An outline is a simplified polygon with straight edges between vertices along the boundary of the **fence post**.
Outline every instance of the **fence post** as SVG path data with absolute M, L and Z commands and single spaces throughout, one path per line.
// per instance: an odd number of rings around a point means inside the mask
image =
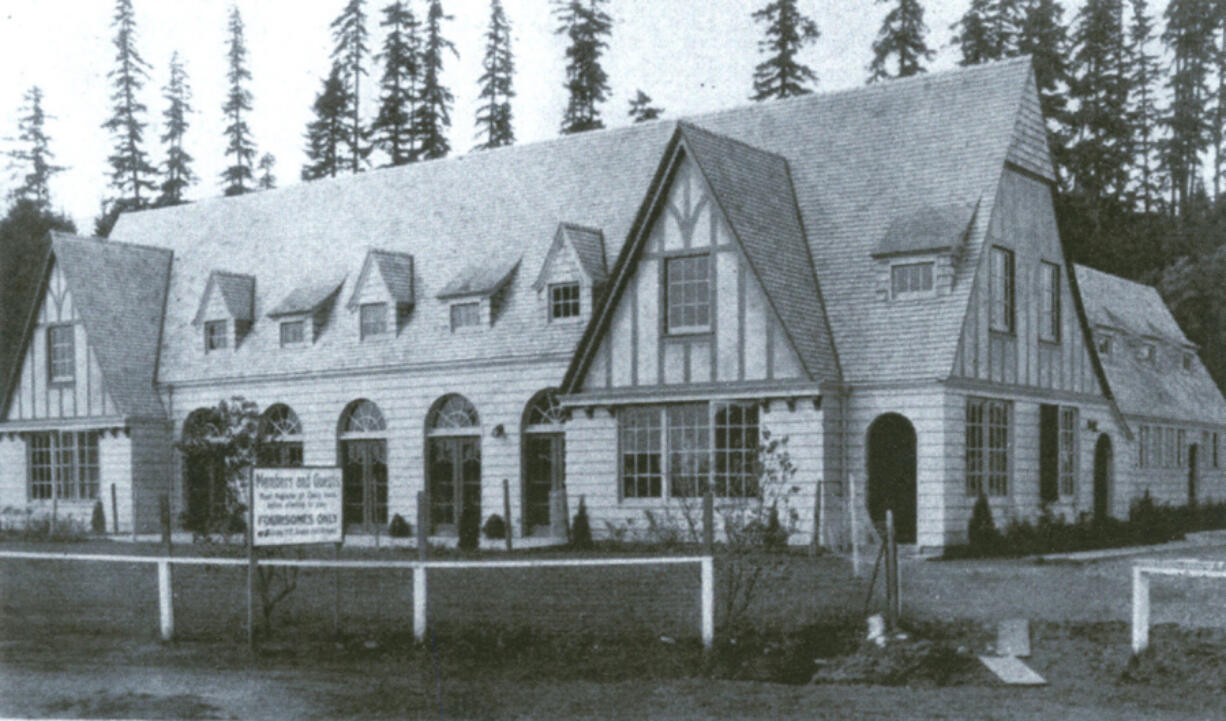
M 714 565 L 712 556 L 705 556 L 701 562 L 701 635 L 704 648 L 709 650 L 713 647 L 715 626 L 714 619 Z
M 1150 607 L 1150 595 L 1149 590 L 1150 580 L 1139 567 L 1134 567 L 1132 583 L 1132 616 L 1131 641 L 1133 654 L 1138 654 L 1145 650 L 1148 646 Z
M 174 633 L 174 613 L 172 587 L 171 564 L 168 558 L 158 561 L 158 583 L 160 626 L 161 640 L 166 641 L 172 641 Z
M 428 596 L 427 579 L 427 568 L 423 563 L 413 567 L 413 587 L 414 617 L 413 624 L 415 640 L 420 643 L 424 643 L 427 629 Z
M 704 553 L 708 555 L 712 555 L 714 546 L 714 523 L 713 494 L 712 489 L 708 488 L 703 496 L 703 535 Z
M 167 556 L 171 555 L 172 551 L 172 532 L 170 507 L 168 494 L 161 494 L 159 497 L 159 523 L 162 543 Z
M 886 510 L 886 529 L 887 533 L 886 548 L 886 578 L 887 600 L 887 628 L 891 631 L 896 630 L 898 619 L 897 596 L 898 596 L 897 575 L 898 563 L 893 514 L 891 510 Z
M 511 518 L 511 508 L 509 490 L 509 480 L 505 478 L 502 480 L 505 538 L 505 542 L 507 551 L 512 551 L 512 542 L 513 528 Z
M 113 533 L 118 535 L 119 529 L 118 525 L 117 504 L 117 497 L 116 484 L 112 483 L 110 487 L 111 495 L 112 525 Z
M 862 577 L 860 550 L 859 527 L 858 521 L 855 477 L 853 473 L 848 473 L 848 513 L 850 525 L 853 577 L 858 578 Z
M 417 538 L 418 556 L 419 560 L 425 561 L 427 557 L 428 537 L 428 510 L 426 506 L 426 495 L 424 491 L 418 491 L 417 496 Z

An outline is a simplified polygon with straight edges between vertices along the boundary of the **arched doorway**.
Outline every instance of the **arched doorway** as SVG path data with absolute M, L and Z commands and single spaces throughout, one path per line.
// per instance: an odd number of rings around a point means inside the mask
M 439 399 L 428 413 L 426 421 L 426 455 L 427 491 L 431 523 L 434 533 L 456 533 L 462 515 L 467 511 L 481 517 L 481 476 L 480 419 L 475 407 L 463 396 L 452 394 Z
M 1188 450 L 1188 504 L 1192 505 L 1197 503 L 1199 472 L 1199 444 L 1193 443 Z
M 916 433 L 911 423 L 902 414 L 888 413 L 877 418 L 869 427 L 867 439 L 868 508 L 872 521 L 879 526 L 884 525 L 887 510 L 893 511 L 896 539 L 901 543 L 912 543 L 916 541 L 917 513 Z
M 262 442 L 258 456 L 259 466 L 299 467 L 303 465 L 303 439 L 301 422 L 295 412 L 287 405 L 279 403 L 271 406 L 261 415 L 259 433 Z
M 388 487 L 386 421 L 377 405 L 367 399 L 359 399 L 349 404 L 343 412 L 338 425 L 338 451 L 343 473 L 343 519 L 347 532 L 373 532 L 375 528 L 387 524 Z
M 1100 435 L 1095 445 L 1093 491 L 1093 511 L 1095 520 L 1104 520 L 1110 516 L 1110 499 L 1113 471 L 1113 450 L 1111 438 L 1105 433 Z
M 225 518 L 227 505 L 227 487 L 223 465 L 213 441 L 221 437 L 220 419 L 213 408 L 199 408 L 191 413 L 184 422 L 180 447 L 182 451 L 184 495 L 183 527 L 197 533 L 210 533 L 214 522 Z
M 528 403 L 522 421 L 522 487 L 523 523 L 525 535 L 549 530 L 551 521 L 551 492 L 562 490 L 565 476 L 565 452 L 563 427 L 564 417 L 555 388 L 539 391 Z

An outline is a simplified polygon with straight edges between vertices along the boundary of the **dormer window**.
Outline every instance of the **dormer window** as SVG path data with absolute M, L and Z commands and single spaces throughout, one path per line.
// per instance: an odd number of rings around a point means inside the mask
M 580 282 L 567 282 L 553 284 L 549 286 L 550 304 L 549 320 L 557 320 L 579 317 L 581 312 L 580 293 Z
M 934 261 L 897 264 L 891 267 L 891 281 L 892 297 L 897 298 L 930 294 L 934 289 L 933 277 Z
M 228 347 L 228 334 L 227 321 L 221 320 L 217 321 L 209 321 L 204 324 L 204 340 L 206 352 L 210 352 L 224 349 Z
M 305 320 L 300 319 L 298 320 L 284 321 L 280 323 L 280 343 L 282 347 L 298 345 L 305 343 Z
M 666 331 L 670 334 L 701 333 L 710 331 L 711 315 L 711 296 L 710 257 L 706 254 L 669 258 L 665 263 Z
M 450 313 L 451 329 L 454 333 L 458 328 L 471 327 L 477 327 L 481 325 L 481 315 L 480 302 L 463 302 L 450 305 Z
M 360 333 L 363 340 L 386 335 L 388 331 L 387 316 L 387 303 L 368 303 L 360 305 Z

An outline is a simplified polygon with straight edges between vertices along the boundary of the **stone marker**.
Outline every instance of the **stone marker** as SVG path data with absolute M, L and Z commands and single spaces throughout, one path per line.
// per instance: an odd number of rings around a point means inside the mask
M 1008 685 L 1023 685 L 1028 686 L 1045 685 L 1047 682 L 1018 658 L 1011 656 L 978 656 L 979 660 L 1000 679 Z
M 1027 657 L 1031 656 L 1029 624 L 1027 619 L 1007 619 L 999 622 L 996 646 L 996 654 L 1000 656 Z

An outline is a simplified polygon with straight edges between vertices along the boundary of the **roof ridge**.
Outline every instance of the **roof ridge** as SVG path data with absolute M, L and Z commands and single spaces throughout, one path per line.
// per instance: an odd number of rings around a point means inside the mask
M 786 166 L 788 163 L 787 157 L 782 154 L 764 149 L 728 135 L 712 131 L 685 120 L 677 120 L 678 132 L 694 131 L 705 134 L 720 139 L 766 156 L 770 156 L 782 161 Z

